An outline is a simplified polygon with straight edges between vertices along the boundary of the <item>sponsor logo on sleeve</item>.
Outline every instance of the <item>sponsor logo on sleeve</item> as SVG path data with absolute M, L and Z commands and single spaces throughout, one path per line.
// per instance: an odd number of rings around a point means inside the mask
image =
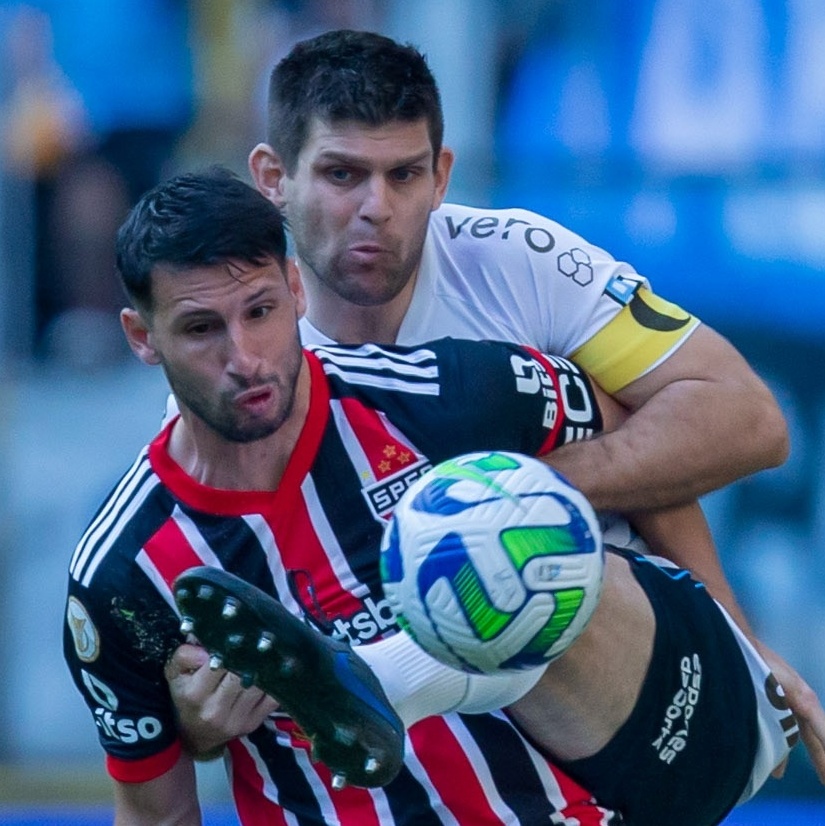
M 119 703 L 117 695 L 107 684 L 82 668 L 81 674 L 84 685 L 90 696 L 98 705 L 93 712 L 95 723 L 106 738 L 127 744 L 156 739 L 163 731 L 162 723 L 154 716 L 133 717 L 117 714 Z

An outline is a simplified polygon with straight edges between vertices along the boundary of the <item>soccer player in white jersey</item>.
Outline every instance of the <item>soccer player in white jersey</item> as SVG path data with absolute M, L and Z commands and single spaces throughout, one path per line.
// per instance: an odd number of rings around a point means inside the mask
M 181 573 L 208 566 L 197 593 L 224 619 L 248 610 L 250 582 L 259 588 L 268 645 L 251 644 L 255 683 L 290 705 L 228 745 L 233 794 L 243 824 L 418 826 L 423 823 L 619 826 L 623 816 L 594 805 L 588 793 L 549 761 L 550 754 L 638 826 L 711 826 L 755 790 L 786 754 L 796 726 L 766 665 L 700 584 L 684 570 L 672 575 L 640 555 L 608 550 L 602 594 L 588 627 L 556 663 L 526 674 L 506 716 L 498 710 L 512 680 L 451 670 L 452 697 L 423 683 L 419 707 L 392 709 L 375 675 L 355 651 L 384 648 L 405 637 L 382 605 L 379 552 L 383 520 L 391 511 L 375 493 L 461 452 L 503 450 L 539 455 L 616 425 L 623 411 L 573 363 L 517 344 L 444 339 L 413 347 L 301 347 L 297 325 L 304 303 L 301 281 L 287 266 L 280 213 L 265 197 L 229 174 L 182 175 L 147 193 L 118 233 L 118 267 L 132 305 L 120 315 L 127 340 L 142 362 L 163 367 L 181 410 L 140 454 L 94 515 L 70 562 L 64 639 L 67 663 L 92 714 L 115 786 L 116 824 L 195 826 L 201 822 L 192 758 L 182 750 L 178 722 L 164 676 L 165 657 L 183 640 L 172 587 Z M 571 487 L 568 496 L 582 542 L 600 542 L 591 506 Z M 369 617 L 377 627 L 358 649 L 333 640 L 330 632 L 347 625 L 364 630 Z M 230 603 L 219 595 L 230 573 L 246 588 Z M 474 688 L 492 682 L 503 696 L 493 705 Z M 420 651 L 421 661 L 405 672 L 417 678 L 430 659 Z M 338 776 L 353 784 L 336 792 Z
M 409 344 L 443 336 L 500 339 L 527 343 L 541 350 L 573 358 L 632 413 L 616 432 L 555 451 L 552 462 L 602 511 L 623 513 L 694 501 L 698 495 L 784 460 L 788 444 L 783 418 L 769 390 L 728 341 L 691 315 L 654 294 L 646 278 L 551 219 L 519 209 L 493 210 L 443 203 L 454 156 L 442 143 L 443 117 L 436 83 L 420 52 L 373 33 L 334 31 L 299 44 L 273 70 L 270 85 L 268 143 L 259 144 L 250 154 L 250 169 L 258 189 L 286 212 L 308 302 L 301 329 L 303 342 L 372 342 Z M 694 541 L 677 546 L 648 519 L 645 539 L 653 550 L 695 573 L 744 627 L 748 626 L 722 571 L 712 539 L 702 525 L 698 506 L 687 504 L 683 513 Z M 825 755 L 814 732 L 825 730 L 825 714 L 811 688 L 778 655 L 760 646 L 789 695 L 819 774 L 825 779 Z M 232 713 L 219 713 L 221 698 L 209 693 L 213 678 L 202 670 L 195 686 L 178 679 L 173 686 L 203 729 L 232 735 L 251 696 L 237 693 L 222 699 Z M 183 679 L 203 661 L 203 654 L 186 647 L 177 661 Z M 610 536 L 625 545 L 626 523 L 613 523 Z M 206 703 L 203 719 L 198 720 L 197 702 Z

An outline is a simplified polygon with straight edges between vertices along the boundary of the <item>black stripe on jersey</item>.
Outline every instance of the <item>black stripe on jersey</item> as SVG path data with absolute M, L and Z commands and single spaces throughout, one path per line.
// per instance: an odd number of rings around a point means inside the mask
M 262 726 L 248 736 L 249 740 L 257 750 L 270 776 L 276 777 L 281 806 L 295 816 L 300 826 L 324 826 L 325 822 L 319 802 L 292 749 L 277 744 L 274 736 Z M 402 766 L 401 773 L 383 790 L 395 826 L 443 826 L 443 822 L 433 809 L 427 792 L 406 766 Z
M 430 349 L 425 348 L 396 350 L 380 348 L 375 345 L 365 345 L 360 347 L 349 349 L 341 347 L 315 346 L 310 348 L 322 363 L 325 373 L 333 380 L 338 377 L 350 384 L 402 390 L 429 395 L 437 395 L 439 391 L 439 374 L 436 354 Z
M 393 781 L 384 788 L 388 805 L 396 826 L 443 826 L 443 821 L 433 808 L 426 790 L 405 765 Z
M 489 714 L 479 715 L 460 714 L 461 720 L 479 746 L 490 769 L 490 774 L 505 804 L 515 813 L 518 823 L 527 824 L 552 823 L 557 810 L 548 799 L 543 783 L 527 750 L 527 744 L 511 724 L 504 720 Z
M 290 748 L 278 745 L 274 736 L 264 724 L 247 737 L 256 749 L 270 776 L 276 778 L 280 805 L 294 816 L 294 821 L 301 826 L 323 826 L 326 822 L 317 798 L 301 767 L 298 763 L 294 751 Z
M 88 586 L 91 576 L 121 532 L 126 521 L 130 521 L 135 513 L 139 512 L 142 503 L 160 483 L 154 475 L 145 452 L 143 452 L 132 466 L 120 480 L 98 510 L 80 540 L 71 558 L 69 569 L 70 576 Z
M 230 517 L 222 515 L 209 515 L 181 504 L 181 509 L 192 518 L 205 541 L 218 558 L 224 568 L 274 596 L 279 597 L 276 589 L 266 553 L 256 533 L 242 516 Z

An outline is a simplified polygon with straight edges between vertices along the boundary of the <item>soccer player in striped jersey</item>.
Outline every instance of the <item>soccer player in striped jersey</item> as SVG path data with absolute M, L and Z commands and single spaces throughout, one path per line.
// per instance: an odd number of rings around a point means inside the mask
M 514 344 L 443 339 L 416 347 L 301 347 L 298 327 L 305 300 L 298 273 L 286 264 L 282 217 L 268 200 L 230 175 L 218 172 L 176 178 L 152 191 L 134 208 L 118 237 L 118 268 L 134 307 L 123 310 L 122 323 L 130 346 L 144 363 L 162 366 L 181 409 L 137 458 L 95 514 L 71 558 L 64 639 L 67 663 L 94 717 L 114 786 L 117 824 L 198 824 L 200 816 L 192 759 L 181 747 L 178 719 L 164 674 L 167 657 L 183 641 L 171 586 L 180 573 L 200 564 L 232 572 L 276 598 L 288 614 L 375 651 L 401 637 L 379 587 L 378 552 L 383 520 L 404 488 L 431 464 L 465 451 L 502 449 L 538 455 L 618 423 L 621 412 L 570 362 Z M 307 653 L 334 649 L 335 667 L 323 669 L 352 700 L 320 708 L 310 678 L 301 683 L 310 712 L 287 716 L 269 700 L 264 723 L 227 744 L 233 791 L 241 823 L 351 824 L 494 823 L 620 824 L 622 815 L 594 805 L 590 793 L 549 761 L 551 751 L 588 785 L 599 784 L 641 823 L 669 823 L 712 824 L 759 783 L 784 755 L 794 724 L 765 665 L 699 586 L 634 557 L 610 556 L 605 617 L 589 651 L 597 659 L 577 677 L 549 669 L 530 690 L 522 683 L 496 703 L 461 700 L 474 692 L 471 674 L 455 699 L 436 698 L 446 714 L 423 706 L 402 721 L 366 661 L 344 643 L 307 644 Z M 333 779 L 355 748 L 367 753 L 360 784 L 335 793 Z M 338 738 L 312 722 L 325 714 L 344 714 L 353 737 Z M 553 706 L 565 685 L 574 699 L 588 691 L 593 715 Z M 401 763 L 400 722 L 408 726 Z M 312 748 L 330 764 L 311 760 Z M 670 730 L 678 711 L 682 729 Z

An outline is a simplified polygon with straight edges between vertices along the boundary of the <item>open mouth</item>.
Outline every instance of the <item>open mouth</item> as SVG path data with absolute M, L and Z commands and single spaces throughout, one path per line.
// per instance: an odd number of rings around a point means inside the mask
M 272 400 L 273 392 L 271 388 L 267 387 L 265 388 L 255 388 L 242 392 L 235 397 L 234 403 L 236 407 L 253 412 L 268 406 Z

